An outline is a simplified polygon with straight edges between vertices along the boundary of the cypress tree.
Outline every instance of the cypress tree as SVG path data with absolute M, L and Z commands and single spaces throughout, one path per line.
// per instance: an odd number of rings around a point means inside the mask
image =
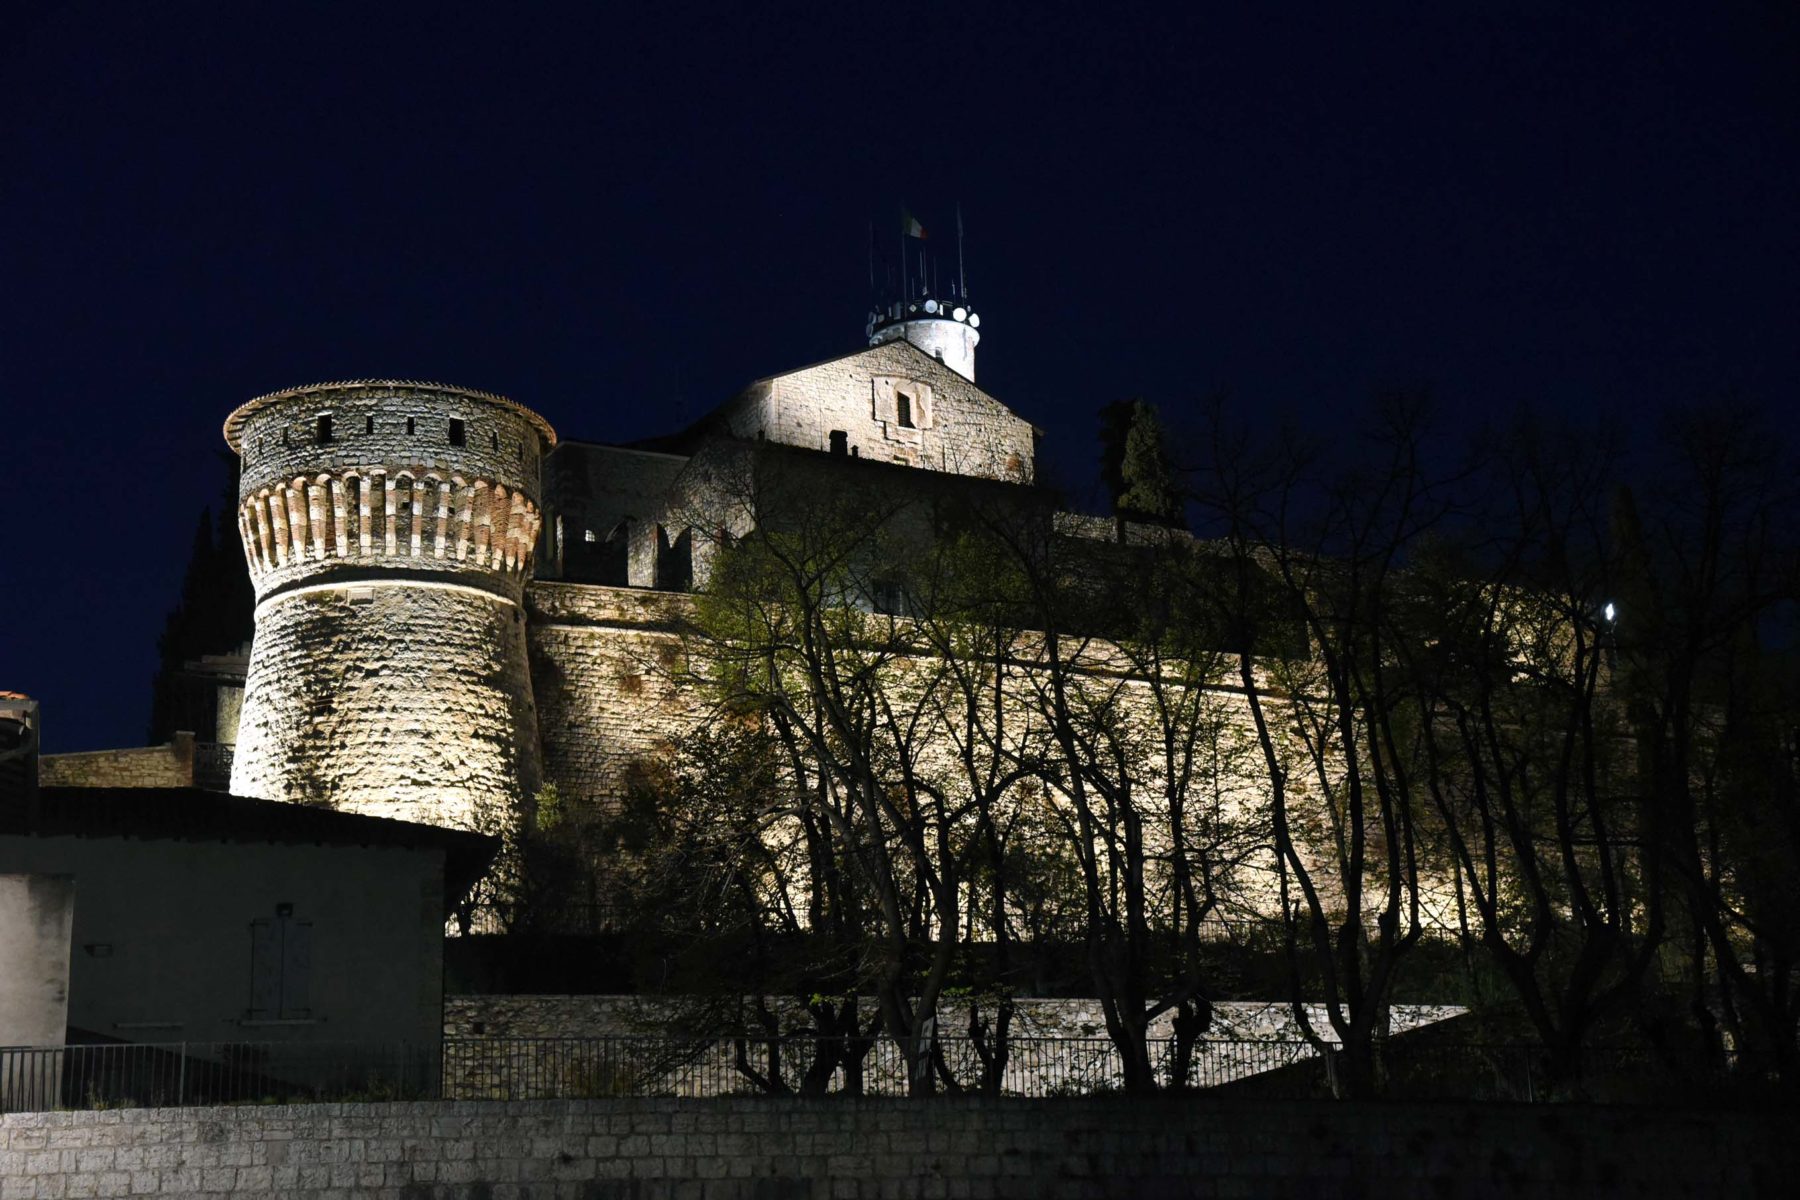
M 1157 408 L 1140 398 L 1117 401 L 1101 409 L 1102 474 L 1118 516 L 1132 520 L 1185 528 L 1183 502 L 1166 449 L 1164 429 Z
M 170 610 L 158 640 L 159 667 L 153 677 L 148 743 L 163 743 L 189 718 L 184 712 L 179 681 L 182 663 L 210 654 L 230 654 L 250 639 L 253 629 L 254 595 L 236 526 L 236 472 L 232 462 L 215 519 L 213 507 L 201 510 L 176 606 Z

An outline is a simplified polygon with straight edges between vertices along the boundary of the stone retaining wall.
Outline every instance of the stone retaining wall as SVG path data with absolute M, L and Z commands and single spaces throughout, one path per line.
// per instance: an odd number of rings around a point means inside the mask
M 943 1101 L 621 1101 L 357 1104 L 14 1114 L 0 1118 L 0 1200 L 127 1195 L 437 1198 L 630 1198 L 634 1200 L 823 1200 L 840 1197 L 1249 1197 L 1378 1196 L 1385 1200 L 1471 1196 L 1785 1196 L 1800 1163 L 1788 1113 L 1569 1107 L 1301 1103 L 1240 1100 Z

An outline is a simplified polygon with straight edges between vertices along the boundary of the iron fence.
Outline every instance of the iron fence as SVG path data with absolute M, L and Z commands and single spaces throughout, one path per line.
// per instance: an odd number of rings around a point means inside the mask
M 233 744 L 213 743 L 196 743 L 194 747 L 194 783 L 197 788 L 214 791 L 228 791 L 235 748 Z
M 439 1098 L 443 1093 L 441 1047 L 402 1044 L 225 1042 L 75 1044 L 46 1048 L 0 1048 L 0 1111 L 126 1107 L 174 1107 L 223 1104 Z
M 41 1048 L 0 1048 L 0 1111 L 423 1099 L 491 1100 L 808 1095 L 904 1096 L 920 1092 L 1038 1098 L 1088 1096 L 1125 1090 L 1125 1070 L 1117 1048 L 1105 1038 L 1008 1037 L 1000 1047 L 962 1037 L 942 1038 L 914 1056 L 890 1038 L 823 1038 L 801 1033 L 784 1037 L 651 1035 L 580 1038 L 466 1038 L 434 1046 L 339 1043 L 119 1043 Z M 1531 1046 L 1442 1044 L 1398 1037 L 1378 1045 L 1373 1061 L 1362 1065 L 1364 1092 L 1390 1098 L 1538 1102 L 1577 1099 L 1623 1102 L 1692 1099 L 1741 1086 L 1725 1064 L 1673 1065 L 1630 1047 L 1589 1050 L 1578 1078 L 1551 1072 L 1542 1052 Z M 1150 1042 L 1148 1068 L 1155 1087 L 1283 1098 L 1327 1098 L 1351 1091 L 1349 1063 L 1340 1052 L 1293 1040 L 1203 1040 L 1184 1050 L 1167 1041 Z

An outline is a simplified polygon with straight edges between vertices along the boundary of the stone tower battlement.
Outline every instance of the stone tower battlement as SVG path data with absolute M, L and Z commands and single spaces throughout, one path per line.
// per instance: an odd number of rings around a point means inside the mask
M 351 381 L 272 392 L 236 409 L 225 424 L 226 441 L 242 456 L 239 525 L 259 599 L 319 577 L 350 578 L 378 567 L 474 577 L 516 598 L 528 574 L 541 523 L 541 457 L 556 440 L 550 425 L 529 409 L 491 393 L 411 381 Z
M 260 597 L 322 572 L 348 577 L 362 567 L 381 566 L 500 576 L 515 595 L 528 575 L 541 520 L 538 507 L 521 488 L 486 479 L 470 480 L 432 468 L 353 468 L 340 475 L 300 476 L 259 489 L 240 503 L 238 517 L 252 579 Z
M 240 406 L 225 422 L 225 439 L 241 455 L 239 526 L 259 602 L 231 784 L 233 792 L 450 826 L 504 832 L 538 784 L 540 758 L 521 603 L 541 525 L 542 460 L 556 436 L 543 417 L 500 395 L 432 383 L 361 380 L 276 391 Z

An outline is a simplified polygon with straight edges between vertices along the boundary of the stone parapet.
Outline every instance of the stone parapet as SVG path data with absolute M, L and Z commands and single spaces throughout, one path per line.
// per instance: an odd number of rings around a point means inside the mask
M 38 760 L 38 782 L 45 787 L 169 788 L 194 786 L 196 736 L 190 732 L 176 732 L 168 744 L 156 746 L 43 755 Z
M 514 401 L 490 393 L 441 384 L 406 381 L 357 380 L 287 389 L 253 399 L 233 412 L 225 424 L 226 440 L 244 461 L 241 495 L 249 495 L 295 477 L 323 471 L 335 475 L 383 464 L 409 463 L 450 475 L 496 480 L 524 489 L 536 500 L 543 456 L 555 442 L 555 432 L 542 417 Z

